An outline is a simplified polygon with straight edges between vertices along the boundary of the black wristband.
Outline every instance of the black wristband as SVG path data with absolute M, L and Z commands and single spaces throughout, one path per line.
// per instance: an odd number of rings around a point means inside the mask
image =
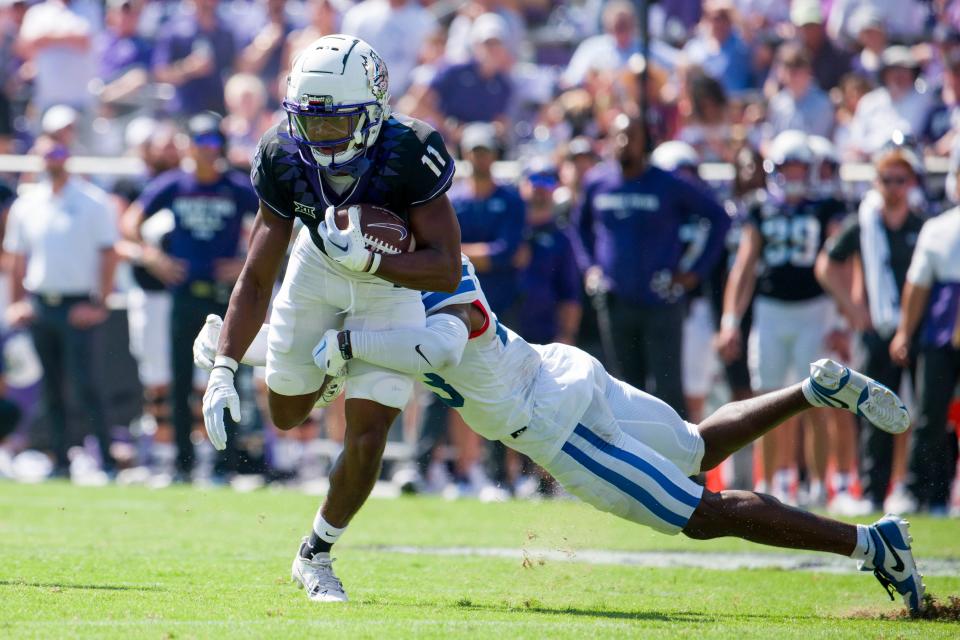
M 350 330 L 345 330 L 338 333 L 338 345 L 341 355 L 344 360 L 349 360 L 353 358 L 352 347 L 350 339 Z

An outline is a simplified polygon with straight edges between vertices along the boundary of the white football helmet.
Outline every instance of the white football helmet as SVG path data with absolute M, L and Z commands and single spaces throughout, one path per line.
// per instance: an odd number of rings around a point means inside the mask
M 697 151 L 690 145 L 682 141 L 672 140 L 661 143 L 653 150 L 650 160 L 652 165 L 664 171 L 671 172 L 681 168 L 687 168 L 696 171 L 700 163 Z
M 768 183 L 768 187 L 772 195 L 788 198 L 794 198 L 806 196 L 809 192 L 810 186 L 810 174 L 815 160 L 813 152 L 810 147 L 809 138 L 806 133 L 798 130 L 788 130 L 780 133 L 771 142 L 768 151 L 768 156 L 764 166 L 771 179 Z M 806 174 L 803 179 L 790 178 L 783 173 L 782 168 L 788 164 L 799 164 L 806 167 Z
M 369 44 L 353 36 L 335 34 L 319 38 L 299 53 L 292 65 L 282 106 L 287 113 L 289 134 L 298 142 L 301 158 L 310 166 L 316 168 L 334 168 L 343 167 L 362 155 L 376 141 L 383 123 L 390 115 L 390 99 L 387 67 L 383 60 Z

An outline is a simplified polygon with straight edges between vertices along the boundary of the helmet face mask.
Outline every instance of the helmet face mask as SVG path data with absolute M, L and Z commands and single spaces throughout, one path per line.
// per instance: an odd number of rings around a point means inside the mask
M 815 180 L 815 190 L 817 195 L 822 198 L 835 197 L 841 197 L 843 190 L 842 181 L 840 175 L 840 166 L 831 159 L 821 158 L 816 165 Z
M 798 160 L 789 159 L 782 164 L 778 165 L 776 169 L 776 180 L 781 189 L 784 196 L 791 199 L 804 197 L 808 194 L 810 183 L 810 165 Z
M 771 179 L 769 183 L 772 194 L 792 200 L 804 198 L 810 194 L 811 180 L 815 159 L 810 147 L 808 137 L 805 133 L 795 130 L 787 130 L 777 135 L 771 143 L 768 158 L 763 165 Z
M 387 69 L 379 55 L 366 43 L 352 36 L 332 35 L 315 40 L 295 59 L 287 84 L 287 93 L 282 105 L 288 116 L 288 132 L 298 144 L 301 158 L 308 166 L 319 169 L 344 167 L 363 155 L 376 140 L 383 123 L 390 113 Z

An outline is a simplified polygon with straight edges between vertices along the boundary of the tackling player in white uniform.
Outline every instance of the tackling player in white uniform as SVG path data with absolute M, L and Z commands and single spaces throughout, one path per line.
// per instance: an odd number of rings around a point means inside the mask
M 735 536 L 763 544 L 838 553 L 857 559 L 862 569 L 873 571 L 884 587 L 899 592 L 912 612 L 921 610 L 924 588 L 909 547 L 908 523 L 895 516 L 887 516 L 871 526 L 849 525 L 786 506 L 768 496 L 745 491 L 709 492 L 688 477 L 720 464 L 727 456 L 795 414 L 812 407 L 841 407 L 862 414 L 886 431 L 901 432 L 909 426 L 909 416 L 896 394 L 869 378 L 827 359 L 811 365 L 811 376 L 801 384 L 746 401 L 727 404 L 697 426 L 686 422 L 667 404 L 610 376 L 595 358 L 567 344 L 531 345 L 499 323 L 488 307 L 468 260 L 464 258 L 462 282 L 455 293 L 422 293 L 427 319 L 426 328 L 377 331 L 328 331 L 313 353 L 320 369 L 338 373 L 345 364 L 359 360 L 419 376 L 447 404 L 458 411 L 475 431 L 525 454 L 550 472 L 567 490 L 597 508 L 668 534 L 682 533 L 696 539 Z M 220 322 L 213 315 L 194 345 L 197 366 L 211 366 Z M 244 357 L 246 364 L 259 364 L 264 354 L 255 352 L 261 338 Z M 294 578 L 307 581 L 299 555 L 294 563 Z

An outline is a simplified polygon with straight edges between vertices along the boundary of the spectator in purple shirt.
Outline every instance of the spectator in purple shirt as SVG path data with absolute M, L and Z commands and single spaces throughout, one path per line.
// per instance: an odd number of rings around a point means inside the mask
M 814 76 L 819 86 L 823 91 L 827 91 L 839 85 L 841 78 L 851 69 L 851 57 L 849 53 L 837 47 L 827 36 L 819 0 L 794 0 L 790 13 L 791 20 L 797 31 L 798 39 L 811 58 Z
M 156 80 L 174 85 L 177 89 L 174 104 L 169 107 L 169 112 L 187 116 L 208 110 L 222 114 L 224 110 L 224 79 L 232 70 L 236 53 L 235 37 L 231 30 L 217 15 L 219 0 L 193 0 L 193 11 L 173 18 L 161 29 L 153 58 Z
M 518 293 L 518 276 L 514 261 L 521 243 L 525 221 L 525 205 L 516 189 L 512 186 L 495 182 L 491 170 L 498 146 L 492 125 L 485 123 L 474 123 L 464 128 L 462 140 L 463 156 L 472 164 L 472 173 L 469 178 L 454 184 L 448 195 L 457 215 L 461 230 L 461 251 L 471 259 L 492 310 L 503 319 L 514 308 Z
M 473 122 L 494 122 L 499 136 L 503 136 L 508 129 L 508 112 L 514 90 L 509 73 L 514 61 L 504 43 L 507 36 L 507 27 L 503 18 L 496 14 L 489 13 L 482 15 L 475 20 L 471 32 L 471 39 L 473 46 L 473 58 L 465 63 L 452 65 L 438 73 L 421 103 L 421 108 L 437 114 L 427 119 L 436 122 L 444 122 L 450 135 L 449 141 L 458 141 L 461 125 Z
M 143 4 L 138 0 L 107 0 L 106 30 L 99 38 L 96 47 L 100 63 L 98 78 L 103 84 L 98 92 L 101 105 L 107 107 L 110 115 L 115 115 L 127 105 L 136 102 L 137 95 L 149 82 L 149 71 L 152 55 L 152 44 L 138 34 L 138 25 Z
M 267 18 L 266 22 L 239 54 L 237 64 L 240 71 L 257 75 L 267 87 L 275 85 L 288 66 L 284 57 L 284 47 L 294 27 L 286 13 L 286 0 L 265 0 Z M 273 107 L 278 105 L 271 101 Z
M 610 289 L 610 322 L 625 380 L 658 396 L 684 416 L 686 411 L 682 385 L 682 332 L 685 296 L 709 275 L 720 254 L 731 221 L 722 207 L 710 196 L 679 178 L 648 164 L 644 126 L 638 118 L 622 114 L 616 118 L 612 132 L 617 162 L 597 165 L 586 178 L 582 200 L 574 218 L 589 266 L 586 275 L 588 289 Z M 683 246 L 679 229 L 695 214 L 712 223 L 700 257 L 686 268 L 680 268 Z
M 520 261 L 526 263 L 520 274 L 522 301 L 518 312 L 519 332 L 528 341 L 541 344 L 556 343 L 575 344 L 582 315 L 580 275 L 569 238 L 557 223 L 554 193 L 559 184 L 556 168 L 548 166 L 535 166 L 529 168 L 520 186 L 521 196 L 527 204 L 527 243 L 518 256 Z
M 721 82 L 727 92 L 738 92 L 751 88 L 752 79 L 749 48 L 734 28 L 734 7 L 731 0 L 709 0 L 704 3 L 703 24 L 701 33 L 689 41 L 684 47 L 683 52 L 690 64 L 702 67 L 708 74 Z

